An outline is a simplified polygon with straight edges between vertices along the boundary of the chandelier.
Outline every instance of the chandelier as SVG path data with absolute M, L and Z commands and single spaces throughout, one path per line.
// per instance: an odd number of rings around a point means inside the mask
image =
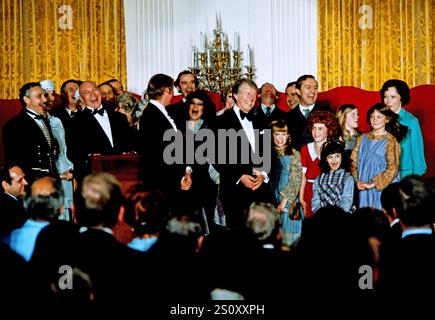
M 243 52 L 240 49 L 240 35 L 235 32 L 233 47 L 229 44 L 228 35 L 222 31 L 222 26 L 220 18 L 216 17 L 216 29 L 213 30 L 213 39 L 209 42 L 206 34 L 200 33 L 200 50 L 195 45 L 192 49 L 192 58 L 190 70 L 195 75 L 198 80 L 198 84 L 199 88 L 215 92 L 221 94 L 231 87 L 234 81 L 245 76 L 252 80 L 254 76 L 254 57 L 252 48 L 248 45 L 247 61 L 245 66 L 246 72 L 242 73 Z

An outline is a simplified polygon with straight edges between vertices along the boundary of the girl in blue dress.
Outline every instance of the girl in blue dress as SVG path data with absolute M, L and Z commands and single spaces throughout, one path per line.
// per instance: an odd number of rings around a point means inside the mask
M 398 116 L 385 105 L 382 103 L 377 103 L 368 110 L 367 115 L 367 121 L 370 125 L 372 129 L 369 133 L 361 135 L 358 139 L 355 147 L 351 155 L 352 165 L 352 173 L 356 181 L 359 192 L 359 207 L 369 207 L 382 210 L 380 198 L 382 190 L 391 183 L 399 181 L 400 151 L 400 146 L 398 141 L 401 141 L 406 134 L 407 128 L 398 124 Z
M 281 215 L 280 219 L 282 232 L 283 244 L 287 246 L 291 245 L 300 237 L 301 231 L 302 220 L 292 220 L 290 216 L 291 212 L 289 212 L 291 205 L 297 201 L 302 178 L 302 167 L 300 153 L 294 149 L 290 147 L 291 140 L 287 124 L 282 120 L 276 120 L 271 123 L 270 127 L 272 131 L 273 146 L 273 165 L 270 177 L 270 181 L 277 205 L 277 208 Z

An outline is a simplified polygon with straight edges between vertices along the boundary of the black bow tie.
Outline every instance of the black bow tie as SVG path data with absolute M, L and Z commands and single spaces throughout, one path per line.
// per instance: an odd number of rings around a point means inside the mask
M 38 115 L 37 116 L 36 114 L 35 119 L 45 120 L 47 118 L 42 114 Z
M 92 113 L 92 115 L 98 114 L 97 113 L 103 116 L 104 114 L 104 108 L 100 108 L 100 109 L 96 110 L 95 109 Z
M 242 121 L 245 118 L 249 119 L 248 120 L 248 121 L 252 121 L 253 115 L 250 113 L 246 113 L 241 110 L 240 111 L 240 116 Z

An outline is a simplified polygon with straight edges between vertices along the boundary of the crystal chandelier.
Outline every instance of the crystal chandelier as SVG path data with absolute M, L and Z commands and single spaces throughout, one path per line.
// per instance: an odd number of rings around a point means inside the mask
M 221 94 L 231 87 L 234 81 L 245 76 L 252 80 L 254 76 L 254 57 L 252 48 L 248 45 L 247 61 L 245 67 L 247 73 L 242 73 L 243 52 L 240 49 L 240 35 L 235 33 L 234 38 L 233 49 L 229 44 L 228 35 L 222 31 L 222 26 L 220 18 L 216 17 L 216 29 L 213 30 L 213 39 L 209 42 L 206 35 L 201 32 L 200 41 L 200 50 L 195 45 L 192 49 L 192 64 L 189 68 L 197 78 L 199 88 L 215 92 Z

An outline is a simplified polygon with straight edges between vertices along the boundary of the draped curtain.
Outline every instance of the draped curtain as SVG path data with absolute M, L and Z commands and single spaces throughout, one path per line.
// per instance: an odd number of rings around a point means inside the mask
M 346 1 L 338 0 L 318 0 L 318 29 L 319 33 L 318 42 L 318 71 L 321 89 L 326 90 L 339 86 L 349 85 L 359 87 L 368 90 L 379 90 L 385 80 L 392 78 L 404 79 L 411 87 L 423 84 L 434 83 L 435 0 L 350 0 Z
M 57 93 L 64 81 L 71 78 L 85 80 L 91 80 L 99 83 L 115 77 L 125 84 L 126 78 L 126 60 L 123 0 L 12 0 L 0 0 L 0 98 L 11 99 L 18 98 L 18 90 L 24 83 L 46 79 L 50 79 L 54 81 Z

